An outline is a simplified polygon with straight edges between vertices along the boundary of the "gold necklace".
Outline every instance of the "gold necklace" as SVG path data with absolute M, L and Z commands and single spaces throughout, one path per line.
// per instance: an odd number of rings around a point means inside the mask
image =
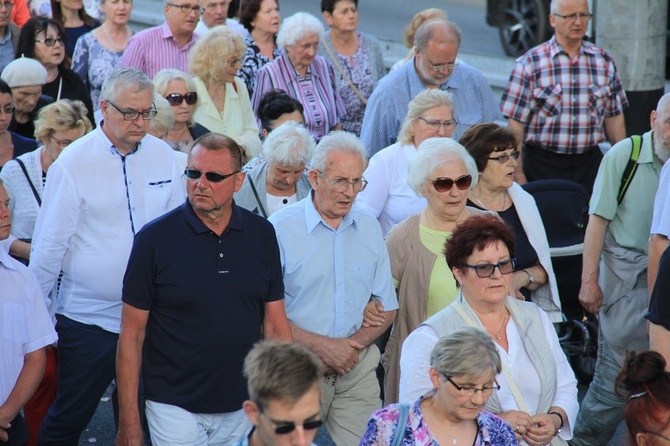
M 501 338 L 500 334 L 507 321 L 507 315 L 506 313 L 503 319 L 503 322 L 498 331 L 495 333 L 487 328 L 486 330 L 490 333 L 495 336 L 495 337 L 498 341 L 502 341 L 502 336 Z

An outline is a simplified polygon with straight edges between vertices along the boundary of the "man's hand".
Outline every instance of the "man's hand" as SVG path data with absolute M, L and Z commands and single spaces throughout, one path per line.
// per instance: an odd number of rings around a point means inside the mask
M 602 290 L 598 283 L 594 281 L 589 281 L 587 282 L 582 282 L 579 294 L 579 300 L 584 309 L 590 313 L 594 314 L 598 313 L 602 305 L 604 297 Z
M 8 442 L 9 437 L 6 431 L 7 428 L 8 430 L 11 426 L 11 422 L 14 417 L 10 418 L 11 414 L 8 413 L 3 406 L 0 406 L 0 442 Z
M 331 368 L 340 375 L 344 375 L 353 370 L 359 360 L 358 355 L 358 351 L 366 347 L 348 338 L 326 338 L 320 348 L 318 353 L 322 360 Z
M 120 423 L 118 432 L 116 437 L 115 446 L 143 446 L 144 442 L 143 435 L 141 427 L 139 423 L 131 423 L 128 425 L 123 425 L 126 423 Z

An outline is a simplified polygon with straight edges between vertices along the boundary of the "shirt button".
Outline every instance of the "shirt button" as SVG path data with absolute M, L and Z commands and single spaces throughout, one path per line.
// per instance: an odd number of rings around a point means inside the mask
M 223 255 L 222 252 L 221 254 L 220 252 L 219 257 L 221 257 L 222 259 Z

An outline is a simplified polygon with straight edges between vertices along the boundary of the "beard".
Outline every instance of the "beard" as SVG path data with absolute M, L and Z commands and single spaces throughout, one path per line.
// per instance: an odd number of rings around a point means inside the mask
M 663 138 L 654 134 L 653 141 L 653 149 L 654 153 L 661 162 L 664 163 L 670 159 L 670 148 L 666 147 L 665 142 Z

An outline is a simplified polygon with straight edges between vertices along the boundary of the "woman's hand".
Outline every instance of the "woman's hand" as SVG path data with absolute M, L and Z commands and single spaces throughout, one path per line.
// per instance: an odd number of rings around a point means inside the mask
M 550 443 L 560 426 L 556 424 L 558 417 L 551 414 L 539 414 L 532 417 L 532 423 L 530 428 L 524 436 L 524 438 L 529 445 L 545 445 Z
M 522 270 L 518 270 L 520 271 L 515 271 L 512 275 L 510 282 L 509 295 L 519 300 L 525 300 L 525 296 L 521 293 L 520 289 L 527 286 L 529 281 L 529 277 L 527 273 Z
M 385 319 L 384 309 L 383 305 L 379 302 L 372 300 L 368 302 L 364 311 L 364 317 L 362 326 L 366 328 L 373 327 L 381 326 Z
M 533 421 L 531 415 L 525 412 L 512 410 L 501 413 L 497 415 L 510 425 L 514 431 L 515 436 L 518 442 L 519 441 L 526 436 L 525 435 L 529 430 L 533 424 Z

